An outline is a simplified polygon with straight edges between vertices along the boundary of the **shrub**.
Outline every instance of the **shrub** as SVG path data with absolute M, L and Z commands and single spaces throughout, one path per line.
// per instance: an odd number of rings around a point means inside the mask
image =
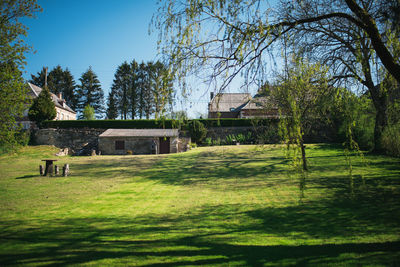
M 397 156 L 395 157 L 400 157 L 400 123 L 396 123 L 398 124 L 387 126 L 382 135 L 382 146 L 388 155 Z
M 205 139 L 204 144 L 207 146 L 212 146 L 213 142 L 212 144 L 212 138 L 209 137 Z
M 205 127 L 201 122 L 197 120 L 194 120 L 190 122 L 188 126 L 188 130 L 189 130 L 192 141 L 193 141 L 198 144 L 201 144 L 207 133 L 207 129 Z
M 128 155 L 133 155 L 133 151 L 131 150 L 127 150 L 126 153 Z

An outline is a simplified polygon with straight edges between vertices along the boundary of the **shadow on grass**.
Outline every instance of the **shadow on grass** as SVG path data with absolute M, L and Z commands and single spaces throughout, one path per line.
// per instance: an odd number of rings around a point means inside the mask
M 198 211 L 176 216 L 148 216 L 129 218 L 125 217 L 109 218 L 80 218 L 36 221 L 36 227 L 15 228 L 16 225 L 24 225 L 24 221 L 0 221 L 0 225 L 3 229 L 0 235 L 1 244 L 0 265 L 13 265 L 28 264 L 33 265 L 104 264 L 117 264 L 149 266 L 214 265 L 231 265 L 260 266 L 265 264 L 282 265 L 333 265 L 340 264 L 361 265 L 372 264 L 395 265 L 400 263 L 400 241 L 345 242 L 341 244 L 323 243 L 324 238 L 359 237 L 381 233 L 385 229 L 390 231 L 391 223 L 374 217 L 362 218 L 361 213 L 354 215 L 355 207 L 348 207 L 343 203 L 333 210 L 326 206 L 319 206 L 263 209 L 246 212 L 240 212 L 241 206 L 208 206 Z M 257 235 L 265 234 L 286 237 L 290 235 L 300 240 L 296 245 L 268 245 L 268 235 L 262 245 L 246 245 L 235 242 L 242 236 L 250 233 Z M 223 221 L 228 217 L 242 216 L 243 224 L 234 224 Z M 292 234 L 304 235 L 304 240 L 308 237 L 314 237 L 314 244 L 301 244 L 301 237 Z
M 39 175 L 25 175 L 23 176 L 17 177 L 14 179 L 27 179 L 32 178 L 43 177 Z

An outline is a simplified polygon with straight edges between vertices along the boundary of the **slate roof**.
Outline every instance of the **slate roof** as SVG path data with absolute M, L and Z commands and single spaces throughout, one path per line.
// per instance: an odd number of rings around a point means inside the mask
M 221 93 L 216 95 L 215 95 L 209 104 L 209 112 L 229 112 L 238 111 L 245 106 L 247 102 L 251 99 L 251 95 L 248 93 Z
M 65 100 L 58 98 L 55 94 L 51 93 L 50 92 L 52 100 L 54 103 L 56 107 L 63 109 L 76 114 L 76 112 L 70 108 L 70 107 L 65 104 Z M 28 82 L 28 84 L 31 90 L 30 94 L 35 98 L 38 97 L 42 90 L 42 88 Z
M 109 129 L 99 135 L 101 136 L 99 137 L 169 137 L 178 136 L 180 132 L 176 129 Z
M 272 108 L 276 108 L 276 105 L 273 105 L 270 98 L 268 97 L 255 97 L 247 103 L 242 109 L 243 110 L 250 110 L 259 109 Z

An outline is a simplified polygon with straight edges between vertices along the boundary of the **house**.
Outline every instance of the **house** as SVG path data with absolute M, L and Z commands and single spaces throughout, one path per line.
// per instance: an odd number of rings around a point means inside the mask
M 214 96 L 213 92 L 210 95 L 211 100 L 208 106 L 208 118 L 275 118 L 279 117 L 279 113 L 277 107 L 271 103 L 270 97 L 257 95 L 253 99 L 249 93 L 220 93 Z
M 246 105 L 242 107 L 239 114 L 239 118 L 279 118 L 279 111 L 276 105 L 273 105 L 272 102 L 269 97 L 265 96 L 257 96 L 252 99 L 246 103 Z
M 51 97 L 53 102 L 54 102 L 57 114 L 55 119 L 53 120 L 76 120 L 76 112 L 73 110 L 67 105 L 66 106 L 66 101 L 62 98 L 62 94 L 60 93 L 57 95 L 53 93 L 51 93 Z M 39 87 L 28 82 L 28 95 L 33 99 L 37 97 L 38 97 L 42 90 L 43 89 Z M 28 107 L 24 112 L 23 118 L 22 118 L 17 122 L 21 123 L 24 129 L 28 129 L 31 127 L 32 123 L 29 119 L 28 115 L 29 109 Z
M 123 155 L 128 154 L 130 150 L 134 154 L 164 154 L 181 152 L 186 151 L 187 144 L 190 142 L 190 138 L 179 137 L 179 131 L 176 129 L 109 129 L 99 135 L 99 150 L 102 154 L 111 155 Z
M 240 110 L 246 105 L 251 98 L 251 95 L 248 93 L 219 93 L 214 96 L 214 93 L 210 93 L 210 102 L 208 106 L 208 118 L 238 118 L 240 114 Z

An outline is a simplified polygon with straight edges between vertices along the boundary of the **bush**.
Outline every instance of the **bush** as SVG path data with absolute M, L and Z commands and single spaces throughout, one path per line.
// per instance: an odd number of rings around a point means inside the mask
M 400 123 L 396 123 L 398 124 L 387 126 L 382 135 L 382 146 L 388 155 L 397 156 L 395 157 L 400 157 Z
M 192 141 L 198 144 L 201 144 L 207 133 L 207 129 L 205 127 L 201 122 L 197 120 L 194 120 L 189 123 L 188 128 Z

